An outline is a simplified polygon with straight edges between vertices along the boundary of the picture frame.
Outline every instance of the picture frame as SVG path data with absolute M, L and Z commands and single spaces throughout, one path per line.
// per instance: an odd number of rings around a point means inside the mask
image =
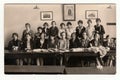
M 76 12 L 75 8 L 76 10 L 75 5 L 76 4 L 63 4 L 63 21 L 75 21 L 76 17 L 75 16 Z
M 53 11 L 41 11 L 40 14 L 40 19 L 44 21 L 54 20 L 53 19 Z
M 85 13 L 85 19 L 94 19 L 98 18 L 98 10 L 86 10 Z

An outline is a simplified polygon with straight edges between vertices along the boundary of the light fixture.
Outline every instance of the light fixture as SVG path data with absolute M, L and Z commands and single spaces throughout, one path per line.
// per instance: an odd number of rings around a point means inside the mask
M 38 4 L 36 4 L 33 9 L 38 9 L 40 8 L 36 5 Z
M 110 5 L 106 8 L 108 9 L 112 9 L 112 6 Z

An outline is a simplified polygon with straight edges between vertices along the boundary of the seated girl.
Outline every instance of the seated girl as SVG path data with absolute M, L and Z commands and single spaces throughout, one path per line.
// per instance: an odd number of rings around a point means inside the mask
M 76 38 L 76 33 L 72 33 L 71 36 L 71 38 L 69 42 L 69 48 L 71 49 L 72 48 L 76 48 L 80 47 L 80 42 L 78 38 Z
M 101 43 L 99 34 L 96 33 L 94 36 L 94 39 L 90 42 L 90 46 L 93 47 L 97 47 L 101 46 Z M 98 69 L 102 69 L 103 68 L 102 64 L 103 66 L 103 62 L 102 57 L 101 59 L 99 52 L 97 58 L 96 56 L 97 67 Z
M 48 48 L 53 48 L 54 49 L 58 48 L 58 42 L 55 38 L 54 36 L 50 36 L 50 38 L 48 42 Z
M 45 33 L 41 33 L 40 38 L 37 38 L 35 42 L 34 48 L 37 49 L 47 49 L 47 39 L 45 39 Z
M 18 34 L 17 33 L 13 33 L 12 35 L 12 39 L 13 40 L 9 41 L 8 48 L 10 50 L 20 50 L 21 48 L 21 42 L 18 38 Z
M 81 42 L 81 46 L 79 47 L 84 48 L 88 48 L 89 46 L 89 40 L 87 35 L 86 32 L 83 32 L 82 34 L 82 38 L 80 42 Z
M 25 38 L 23 42 L 23 48 L 22 46 L 23 50 L 24 50 L 28 52 L 32 50 L 33 48 L 33 40 L 30 34 L 28 33 L 27 33 Z M 31 58 L 25 58 L 24 61 L 24 63 L 28 65 L 32 64 L 31 61 L 32 63 Z
M 25 38 L 23 42 L 23 50 L 24 50 L 28 51 L 33 49 L 33 40 L 30 34 L 28 33 L 27 33 Z
M 111 39 L 109 35 L 107 35 L 103 43 L 104 48 L 105 47 L 109 47 L 111 49 L 115 49 L 115 42 L 113 38 L 112 37 Z
M 34 48 L 37 49 L 47 49 L 47 39 L 45 39 L 45 34 L 43 32 L 40 36 L 40 38 L 37 38 L 36 42 L 34 43 L 36 43 Z M 43 59 L 39 57 L 37 58 L 37 62 L 36 62 L 38 66 L 43 65 Z
M 69 49 L 69 40 L 66 39 L 66 34 L 67 33 L 63 32 L 61 34 L 61 39 L 59 41 L 59 49 L 64 50 Z
M 21 50 L 21 42 L 18 38 L 18 34 L 17 33 L 13 33 L 12 35 L 12 39 L 13 40 L 9 41 L 8 48 L 9 50 L 16 51 Z M 20 59 L 16 59 L 16 64 L 18 65 L 22 65 L 22 60 Z
M 107 34 L 106 39 L 103 43 L 104 48 L 105 47 L 109 47 L 110 49 L 114 49 L 115 51 L 115 44 L 112 38 L 110 38 L 109 34 L 108 36 Z M 111 66 L 109 67 L 113 66 L 114 63 L 115 65 L 115 56 L 111 55 L 104 58 L 104 63 L 107 63 L 105 64 Z

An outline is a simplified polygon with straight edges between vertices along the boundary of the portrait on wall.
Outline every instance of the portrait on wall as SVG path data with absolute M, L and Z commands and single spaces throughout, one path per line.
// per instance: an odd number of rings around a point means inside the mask
M 53 12 L 51 11 L 43 11 L 41 12 L 40 13 L 40 19 L 43 20 L 53 20 Z
M 98 18 L 98 10 L 86 10 L 85 13 L 85 18 L 88 19 L 94 19 Z
M 75 4 L 63 4 L 63 20 L 66 21 L 75 21 Z

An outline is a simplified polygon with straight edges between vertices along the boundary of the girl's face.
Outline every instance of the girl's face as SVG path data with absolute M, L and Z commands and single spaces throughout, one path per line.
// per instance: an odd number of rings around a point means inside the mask
M 64 33 L 62 33 L 62 38 L 65 39 L 66 38 L 66 34 Z
M 68 25 L 68 28 L 72 28 L 72 25 Z
M 115 41 L 112 39 L 109 41 L 113 43 Z
M 48 25 L 46 24 L 43 26 L 46 28 L 48 28 Z
M 88 25 L 91 25 L 93 23 L 89 22 L 88 21 Z
M 83 24 L 81 23 L 77 24 L 80 26 L 83 26 Z
M 52 24 L 53 28 L 56 24 L 54 21 Z
M 62 24 L 61 29 L 64 29 L 65 27 L 65 25 L 63 25 Z
M 16 40 L 19 38 L 15 35 L 13 35 L 13 39 Z
M 26 25 L 26 30 L 30 30 L 30 25 Z
M 42 29 L 38 29 L 38 32 L 41 33 L 42 33 Z
M 102 21 L 100 21 L 95 22 L 97 23 L 98 26 L 101 22 Z
M 73 39 L 77 38 L 76 37 L 75 33 L 74 35 L 73 33 L 71 37 L 73 38 L 71 39 Z

